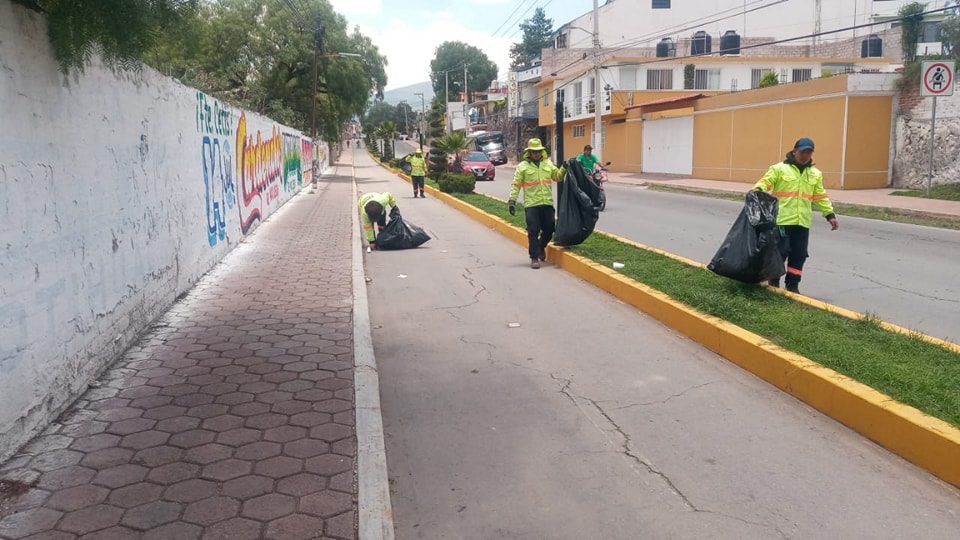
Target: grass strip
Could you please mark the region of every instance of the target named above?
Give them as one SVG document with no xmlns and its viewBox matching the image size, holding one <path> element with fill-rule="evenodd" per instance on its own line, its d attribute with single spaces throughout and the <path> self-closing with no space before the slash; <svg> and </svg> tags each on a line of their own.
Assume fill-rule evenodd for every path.
<svg viewBox="0 0 960 540">
<path fill-rule="evenodd" d="M 915 337 L 885 330 L 872 317 L 854 320 L 797 302 L 759 286 L 742 284 L 719 276 L 701 268 L 695 268 L 665 256 L 629 245 L 598 233 L 570 251 L 608 267 L 617 261 L 626 265 L 619 272 L 664 293 L 687 305 L 740 326 L 781 346 L 874 388 L 901 402 L 960 427 L 960 355 Z M 457 195 L 457 198 L 519 227 L 526 227 L 520 204 L 516 216 L 510 216 L 505 203 L 479 194 Z"/>
<path fill-rule="evenodd" d="M 960 230 L 960 218 L 927 214 L 882 207 L 876 207 L 838 203 L 834 203 L 834 208 L 841 217 L 847 216 L 942 228 L 956 230 Z M 651 183 L 647 185 L 647 189 L 654 191 L 692 195 L 741 202 L 744 196 L 740 193 L 692 188 Z"/>
<path fill-rule="evenodd" d="M 932 186 L 928 197 L 926 190 L 910 190 L 894 191 L 891 195 L 945 200 L 960 201 L 960 183 L 944 184 Z"/>
</svg>

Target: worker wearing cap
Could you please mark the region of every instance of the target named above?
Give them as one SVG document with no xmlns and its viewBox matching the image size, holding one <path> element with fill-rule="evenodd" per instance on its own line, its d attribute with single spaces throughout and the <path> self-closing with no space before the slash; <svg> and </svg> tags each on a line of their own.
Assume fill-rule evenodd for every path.
<svg viewBox="0 0 960 540">
<path fill-rule="evenodd" d="M 547 152 L 538 138 L 531 138 L 516 169 L 509 198 L 508 208 L 511 215 L 515 215 L 517 199 L 522 189 L 524 199 L 525 217 L 528 235 L 528 251 L 531 262 L 531 268 L 539 269 L 541 261 L 546 260 L 545 249 L 551 240 L 555 229 L 555 209 L 553 205 L 553 183 L 562 181 L 565 173 L 564 169 L 556 167 L 549 159 Z"/>
<path fill-rule="evenodd" d="M 814 142 L 809 138 L 801 138 L 787 155 L 785 160 L 770 167 L 767 172 L 754 187 L 754 189 L 771 193 L 778 198 L 779 205 L 777 222 L 782 236 L 781 251 L 787 266 L 785 285 L 788 291 L 798 293 L 804 264 L 808 256 L 809 230 L 812 223 L 812 211 L 815 206 L 831 225 L 832 230 L 838 230 L 839 224 L 830 201 L 823 185 L 823 173 L 813 165 Z M 779 287 L 779 280 L 771 280 L 770 285 Z"/>
<path fill-rule="evenodd" d="M 414 199 L 418 196 L 425 199 L 424 190 L 425 177 L 427 169 L 422 149 L 417 148 L 414 153 L 405 159 L 411 166 L 410 177 L 411 175 L 414 191 Z"/>
<path fill-rule="evenodd" d="M 376 245 L 377 231 L 385 227 L 387 223 L 386 219 L 388 206 L 392 207 L 389 213 L 391 220 L 400 216 L 400 212 L 394 196 L 390 192 L 378 193 L 371 192 L 363 194 L 359 199 L 358 207 L 360 211 L 363 229 L 370 247 L 375 249 Z M 375 224 L 377 228 L 375 231 Z"/>
</svg>

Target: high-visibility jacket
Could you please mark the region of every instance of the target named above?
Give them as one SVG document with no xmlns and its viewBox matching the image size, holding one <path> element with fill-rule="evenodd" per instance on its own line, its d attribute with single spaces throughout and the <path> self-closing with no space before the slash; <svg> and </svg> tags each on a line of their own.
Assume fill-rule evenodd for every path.
<svg viewBox="0 0 960 540">
<path fill-rule="evenodd" d="M 828 219 L 834 216 L 833 206 L 823 185 L 823 173 L 811 164 L 801 172 L 800 168 L 789 159 L 770 167 L 754 188 L 771 193 L 778 198 L 779 204 L 777 225 L 798 225 L 809 228 L 812 220 L 812 209 L 814 205 Z"/>
<path fill-rule="evenodd" d="M 425 176 L 426 174 L 427 168 L 425 160 L 422 156 L 411 155 L 406 158 L 406 161 L 411 164 L 411 176 Z"/>
<path fill-rule="evenodd" d="M 528 153 L 524 152 L 523 161 L 517 166 L 512 185 L 509 200 L 515 202 L 522 189 L 525 207 L 546 206 L 553 206 L 553 194 L 552 183 L 562 181 L 565 171 L 561 168 L 557 168 L 549 159 L 545 150 L 538 166 L 528 159 Z"/>
<path fill-rule="evenodd" d="M 364 208 L 369 202 L 374 201 L 378 202 L 383 208 L 383 216 L 388 215 L 389 211 L 388 207 L 397 207 L 396 199 L 390 192 L 378 193 L 372 192 L 363 194 L 359 200 L 358 206 L 364 231 L 369 242 L 374 242 L 376 238 L 374 223 L 371 221 Z"/>
</svg>

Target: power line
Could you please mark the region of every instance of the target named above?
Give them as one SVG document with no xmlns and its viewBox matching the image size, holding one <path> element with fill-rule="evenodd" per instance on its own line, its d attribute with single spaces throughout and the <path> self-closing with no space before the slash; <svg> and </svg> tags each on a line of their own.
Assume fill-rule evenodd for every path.
<svg viewBox="0 0 960 540">
<path fill-rule="evenodd" d="M 521 0 L 514 10 L 508 16 L 494 32 L 490 35 L 495 38 L 500 31 L 508 23 L 527 0 Z M 537 1 L 533 0 L 531 1 Z"/>
<path fill-rule="evenodd" d="M 533 2 L 527 9 L 520 17 L 517 22 L 522 22 L 524 16 L 529 12 L 530 8 L 534 7 L 537 2 Z M 518 33 L 522 28 L 518 25 L 517 29 L 512 33 L 510 35 L 506 36 L 508 39 L 511 38 Z M 539 7 L 541 9 L 545 9 L 554 0 L 549 0 Z"/>
</svg>

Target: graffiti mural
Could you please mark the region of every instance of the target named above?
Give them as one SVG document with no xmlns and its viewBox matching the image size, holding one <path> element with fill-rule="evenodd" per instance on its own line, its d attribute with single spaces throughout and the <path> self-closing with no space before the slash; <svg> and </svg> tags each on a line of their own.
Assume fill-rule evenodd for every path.
<svg viewBox="0 0 960 540">
<path fill-rule="evenodd" d="M 227 226 L 227 210 L 233 208 L 236 198 L 236 189 L 233 180 L 233 162 L 229 137 L 233 134 L 232 127 L 232 110 L 218 101 L 208 97 L 201 92 L 197 92 L 196 113 L 196 124 L 198 132 L 202 135 L 200 149 L 205 188 L 206 220 L 208 244 L 213 248 L 218 242 L 226 240 Z"/>
<path fill-rule="evenodd" d="M 310 184 L 313 180 L 313 172 L 312 168 L 313 154 L 313 144 L 311 140 L 305 137 L 301 142 L 301 166 L 303 182 Z"/>
<path fill-rule="evenodd" d="M 283 140 L 284 166 L 283 183 L 284 191 L 289 192 L 296 191 L 302 186 L 303 180 L 301 172 L 301 156 L 302 148 L 299 135 L 295 134 L 283 133 Z"/>
<path fill-rule="evenodd" d="M 239 207 L 241 231 L 245 236 L 255 224 L 265 218 L 269 211 L 270 205 L 280 198 L 280 182 L 284 165 L 283 139 L 277 127 L 273 127 L 269 137 L 264 138 L 260 130 L 248 134 L 246 114 L 241 112 L 236 133 L 237 169 L 240 184 L 239 189 L 240 202 Z"/>
</svg>

